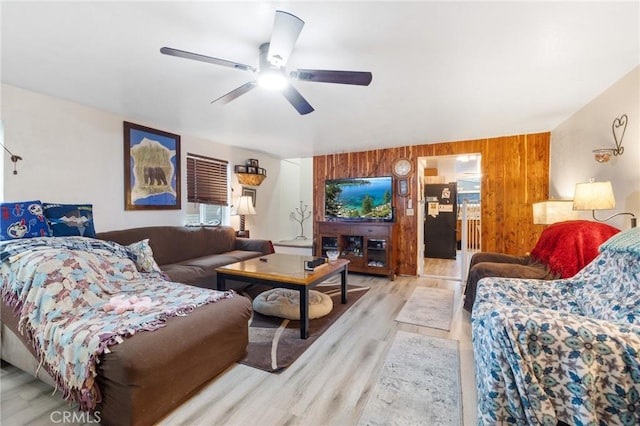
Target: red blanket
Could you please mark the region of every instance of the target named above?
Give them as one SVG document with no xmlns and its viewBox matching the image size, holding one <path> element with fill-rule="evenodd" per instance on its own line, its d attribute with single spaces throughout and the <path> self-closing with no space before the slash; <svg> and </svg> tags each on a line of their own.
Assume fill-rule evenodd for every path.
<svg viewBox="0 0 640 426">
<path fill-rule="evenodd" d="M 606 224 L 592 221 L 577 220 L 556 223 L 551 225 L 544 230 L 531 253 L 531 258 L 544 264 L 553 272 L 564 278 L 572 277 L 595 258 L 598 254 L 599 245 L 621 230 Z"/>
</svg>

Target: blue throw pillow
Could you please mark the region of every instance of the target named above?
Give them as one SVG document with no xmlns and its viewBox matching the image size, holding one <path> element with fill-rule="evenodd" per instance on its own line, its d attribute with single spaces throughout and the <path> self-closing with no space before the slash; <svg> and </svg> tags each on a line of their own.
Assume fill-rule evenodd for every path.
<svg viewBox="0 0 640 426">
<path fill-rule="evenodd" d="M 94 225 L 92 208 L 92 204 L 63 204 L 43 203 L 44 213 L 47 220 L 53 236 L 59 237 L 64 236 L 81 236 L 95 238 L 96 235 Z"/>
<path fill-rule="evenodd" d="M 43 206 L 40 200 L 32 200 L 34 201 L 10 202 L 0 203 L 0 240 L 8 240 L 46 236 L 50 235 L 48 226 L 43 213 Z"/>
</svg>

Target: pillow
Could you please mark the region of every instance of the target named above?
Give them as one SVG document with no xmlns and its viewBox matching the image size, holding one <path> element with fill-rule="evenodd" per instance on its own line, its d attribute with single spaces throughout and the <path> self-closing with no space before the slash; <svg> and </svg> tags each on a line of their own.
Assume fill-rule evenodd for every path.
<svg viewBox="0 0 640 426">
<path fill-rule="evenodd" d="M 92 204 L 61 204 L 43 203 L 44 214 L 51 230 L 53 236 L 59 237 L 64 236 L 81 236 L 95 238 L 96 236 L 93 219 Z"/>
<path fill-rule="evenodd" d="M 43 214 L 43 206 L 40 200 L 32 200 L 34 201 L 12 202 L 8 202 L 0 203 L 0 240 L 11 240 L 16 239 L 49 236 L 50 232 Z"/>
<path fill-rule="evenodd" d="M 136 258 L 135 262 L 137 267 L 140 272 L 157 272 L 162 273 L 161 269 L 157 264 L 153 256 L 153 252 L 149 244 L 149 239 L 147 239 L 128 245 L 127 248 L 133 253 Z"/>
</svg>

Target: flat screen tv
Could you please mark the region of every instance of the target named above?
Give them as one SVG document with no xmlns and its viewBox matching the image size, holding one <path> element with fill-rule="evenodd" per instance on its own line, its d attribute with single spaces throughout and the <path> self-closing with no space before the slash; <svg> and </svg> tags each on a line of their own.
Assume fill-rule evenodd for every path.
<svg viewBox="0 0 640 426">
<path fill-rule="evenodd" d="M 333 179 L 325 181 L 325 220 L 349 220 L 372 221 L 393 221 L 392 206 L 393 180 L 391 176 L 385 177 L 372 177 Z"/>
</svg>

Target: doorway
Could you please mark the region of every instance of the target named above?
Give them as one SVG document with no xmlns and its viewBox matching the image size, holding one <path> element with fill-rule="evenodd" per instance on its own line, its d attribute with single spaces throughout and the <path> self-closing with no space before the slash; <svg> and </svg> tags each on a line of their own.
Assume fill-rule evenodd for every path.
<svg viewBox="0 0 640 426">
<path fill-rule="evenodd" d="M 481 156 L 478 152 L 469 154 L 424 157 L 418 158 L 417 167 L 419 192 L 418 209 L 418 275 L 466 282 L 469 262 L 472 254 L 481 249 L 480 229 L 481 181 Z M 442 192 L 444 197 L 449 196 L 454 198 L 448 201 L 437 196 Z M 445 226 L 448 230 L 428 229 L 430 227 Z M 443 255 L 443 244 L 452 249 L 445 249 Z M 438 246 L 429 248 L 429 244 Z M 438 238 L 445 238 L 444 242 Z M 455 191 L 455 195 L 450 193 Z"/>
</svg>

